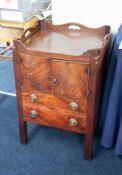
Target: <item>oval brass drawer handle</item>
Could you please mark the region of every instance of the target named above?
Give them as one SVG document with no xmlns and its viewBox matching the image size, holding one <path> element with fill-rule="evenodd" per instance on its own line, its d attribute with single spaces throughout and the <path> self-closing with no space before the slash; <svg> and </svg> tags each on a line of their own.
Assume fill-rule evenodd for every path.
<svg viewBox="0 0 122 175">
<path fill-rule="evenodd" d="M 72 118 L 70 119 L 69 120 L 69 125 L 72 126 L 76 126 L 78 123 L 76 119 Z"/>
<path fill-rule="evenodd" d="M 30 97 L 30 101 L 32 102 L 36 102 L 38 98 L 37 97 L 35 94 L 31 94 Z"/>
<path fill-rule="evenodd" d="M 78 109 L 78 104 L 75 102 L 71 102 L 69 106 L 70 108 L 70 109 L 74 110 Z"/>
<path fill-rule="evenodd" d="M 33 110 L 30 110 L 30 115 L 32 118 L 36 118 L 37 116 L 37 111 Z"/>
</svg>

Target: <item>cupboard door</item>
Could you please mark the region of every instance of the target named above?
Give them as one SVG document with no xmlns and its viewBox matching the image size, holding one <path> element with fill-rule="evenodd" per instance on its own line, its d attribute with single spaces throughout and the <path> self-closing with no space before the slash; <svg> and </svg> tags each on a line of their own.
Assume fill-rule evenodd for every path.
<svg viewBox="0 0 122 175">
<path fill-rule="evenodd" d="M 52 85 L 51 72 L 50 61 L 46 58 L 42 58 L 34 56 L 26 55 L 22 55 L 20 56 L 21 64 L 21 69 L 23 76 L 23 86 L 26 85 L 26 88 L 31 88 L 36 89 L 40 91 L 52 94 Z"/>
<path fill-rule="evenodd" d="M 77 62 L 63 61 L 54 60 L 51 62 L 52 66 L 52 75 L 53 81 L 52 79 L 53 85 L 53 94 L 61 97 L 72 98 L 79 98 L 86 99 L 88 86 L 88 77 L 89 77 L 87 72 L 88 66 L 89 65 L 81 62 Z"/>
</svg>

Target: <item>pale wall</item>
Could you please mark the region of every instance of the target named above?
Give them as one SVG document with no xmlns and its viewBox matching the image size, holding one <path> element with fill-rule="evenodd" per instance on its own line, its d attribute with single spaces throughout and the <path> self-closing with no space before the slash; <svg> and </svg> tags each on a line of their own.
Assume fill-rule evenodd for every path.
<svg viewBox="0 0 122 175">
<path fill-rule="evenodd" d="M 109 24 L 112 28 L 112 31 L 116 31 L 121 23 L 122 21 L 122 0 L 52 0 L 53 18 L 53 23 L 58 24 L 64 23 L 67 22 L 78 22 L 91 27 L 97 27 L 105 24 Z"/>
</svg>

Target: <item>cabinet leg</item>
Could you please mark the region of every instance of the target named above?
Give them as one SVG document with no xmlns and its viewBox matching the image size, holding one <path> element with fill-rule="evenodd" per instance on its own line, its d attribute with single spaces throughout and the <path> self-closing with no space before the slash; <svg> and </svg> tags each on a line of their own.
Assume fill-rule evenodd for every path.
<svg viewBox="0 0 122 175">
<path fill-rule="evenodd" d="M 92 154 L 92 149 L 93 135 L 90 133 L 86 133 L 85 138 L 84 151 L 84 159 L 87 160 L 91 160 Z"/>
<path fill-rule="evenodd" d="M 26 144 L 28 140 L 27 135 L 27 122 L 23 121 L 19 121 L 19 129 L 20 137 L 20 141 L 22 144 Z"/>
</svg>

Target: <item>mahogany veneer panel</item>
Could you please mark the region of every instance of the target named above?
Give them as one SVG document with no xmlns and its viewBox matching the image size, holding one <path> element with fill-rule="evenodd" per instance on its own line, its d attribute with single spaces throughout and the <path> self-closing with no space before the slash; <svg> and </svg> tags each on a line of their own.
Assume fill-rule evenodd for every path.
<svg viewBox="0 0 122 175">
<path fill-rule="evenodd" d="M 76 114 L 61 112 L 63 111 L 54 110 L 47 108 L 46 108 L 43 106 L 38 107 L 33 105 L 33 107 L 28 105 L 24 105 L 23 108 L 23 120 L 25 121 L 29 121 L 38 124 L 40 124 L 48 126 L 52 126 L 56 128 L 62 128 L 66 130 L 73 131 L 79 133 L 84 133 L 85 131 L 86 125 L 86 121 L 85 116 L 81 116 Z M 29 113 L 31 109 L 33 109 L 37 111 L 38 113 L 37 117 L 35 118 L 30 117 Z M 69 119 L 72 119 L 70 118 L 74 118 L 77 120 L 77 124 L 78 125 L 74 126 L 69 125 Z"/>
<path fill-rule="evenodd" d="M 84 116 L 86 115 L 87 105 L 87 100 L 85 98 L 81 99 L 68 98 L 60 97 L 45 93 L 40 92 L 34 89 L 31 89 L 27 90 L 26 88 L 26 91 L 22 91 L 22 98 L 23 104 L 27 105 L 28 103 L 30 107 L 31 106 L 34 106 L 32 105 L 36 106 L 40 107 L 40 106 L 44 107 L 45 106 L 49 109 L 55 110 L 62 111 L 66 113 L 82 115 Z M 71 110 L 69 106 L 70 102 L 72 102 L 74 99 L 77 104 L 78 104 L 79 108 L 77 110 L 73 111 Z M 30 100 L 30 95 L 36 93 L 38 100 L 36 102 L 32 103 Z"/>
</svg>

